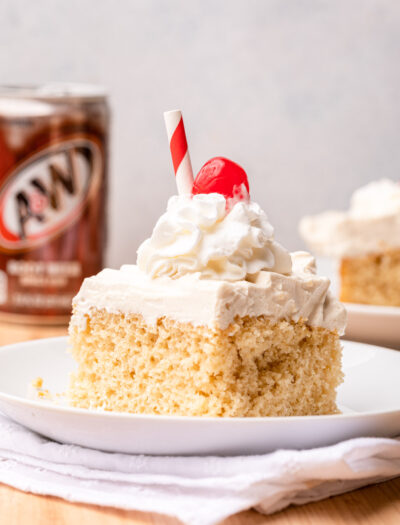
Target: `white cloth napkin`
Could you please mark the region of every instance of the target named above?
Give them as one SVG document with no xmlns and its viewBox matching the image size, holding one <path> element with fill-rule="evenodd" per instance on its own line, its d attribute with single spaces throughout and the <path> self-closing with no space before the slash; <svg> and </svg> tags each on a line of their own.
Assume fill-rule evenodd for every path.
<svg viewBox="0 0 400 525">
<path fill-rule="evenodd" d="M 333 446 L 304 451 L 280 450 L 266 455 L 233 457 L 162 457 L 108 453 L 72 445 L 59 444 L 34 433 L 0 415 L 0 481 L 27 492 L 58 496 L 67 500 L 134 510 L 154 512 L 174 516 L 189 525 L 212 525 L 235 513 L 252 507 L 263 513 L 271 513 L 282 509 L 291 504 L 300 504 L 321 499 L 400 475 L 400 439 L 368 438 L 353 439 Z"/>
</svg>

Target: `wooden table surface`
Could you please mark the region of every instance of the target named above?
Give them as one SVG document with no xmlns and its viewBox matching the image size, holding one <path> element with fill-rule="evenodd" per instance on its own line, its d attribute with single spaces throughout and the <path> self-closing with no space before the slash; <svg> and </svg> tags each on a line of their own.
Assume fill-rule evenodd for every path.
<svg viewBox="0 0 400 525">
<path fill-rule="evenodd" d="M 243 512 L 224 521 L 222 525 L 346 525 L 350 524 L 377 525 L 400 525 L 400 478 L 391 481 L 372 486 L 319 502 L 290 508 L 271 516 L 263 516 L 254 511 Z M 125 524 L 140 525 L 181 525 L 178 520 L 159 515 L 120 510 L 89 505 L 73 504 L 57 498 L 27 494 L 0 483 L 0 525 L 73 525 L 121 525 Z M 66 327 L 30 327 L 0 323 L 0 345 L 37 338 L 66 335 Z"/>
</svg>

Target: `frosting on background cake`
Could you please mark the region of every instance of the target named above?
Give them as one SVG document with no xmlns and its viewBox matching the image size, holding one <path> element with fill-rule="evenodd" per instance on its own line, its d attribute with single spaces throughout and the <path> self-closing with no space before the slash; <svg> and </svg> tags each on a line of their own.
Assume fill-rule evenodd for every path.
<svg viewBox="0 0 400 525">
<path fill-rule="evenodd" d="M 301 221 L 299 227 L 302 236 L 312 251 L 321 255 L 338 257 L 364 255 L 370 253 L 374 253 L 394 248 L 400 248 L 400 183 L 387 179 L 380 179 L 356 190 L 351 198 L 349 211 L 329 211 L 313 216 L 306 216 Z"/>
</svg>

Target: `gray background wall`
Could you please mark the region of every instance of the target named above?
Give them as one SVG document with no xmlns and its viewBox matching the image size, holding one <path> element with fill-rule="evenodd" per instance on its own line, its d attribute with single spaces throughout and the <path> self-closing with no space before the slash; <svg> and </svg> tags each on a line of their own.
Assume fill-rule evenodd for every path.
<svg viewBox="0 0 400 525">
<path fill-rule="evenodd" d="M 183 108 L 193 165 L 196 172 L 211 156 L 222 155 L 241 163 L 249 175 L 252 195 L 265 209 L 276 228 L 276 237 L 292 250 L 303 246 L 297 234 L 297 222 L 303 214 L 347 205 L 350 192 L 361 184 L 378 177 L 400 178 L 400 3 L 395 0 L 71 0 L 2 0 L 0 4 L 0 82 L 39 82 L 55 80 L 102 83 L 109 88 L 113 110 L 112 166 L 111 175 L 109 264 L 113 266 L 135 261 L 137 245 L 148 235 L 175 188 L 162 114 L 165 109 Z"/>
</svg>

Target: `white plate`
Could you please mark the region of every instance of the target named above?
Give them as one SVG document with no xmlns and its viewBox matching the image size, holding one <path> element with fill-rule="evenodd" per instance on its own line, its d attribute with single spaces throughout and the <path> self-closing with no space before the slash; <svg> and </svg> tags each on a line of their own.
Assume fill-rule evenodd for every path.
<svg viewBox="0 0 400 525">
<path fill-rule="evenodd" d="M 392 348 L 400 349 L 400 307 L 391 307 L 350 303 L 344 303 L 348 313 L 348 320 L 345 337 L 350 340 L 385 346 Z M 339 282 L 337 263 L 333 259 L 323 258 L 317 260 L 318 273 L 329 277 L 331 281 L 331 285 L 333 293 L 338 296 Z"/>
<path fill-rule="evenodd" d="M 60 406 L 52 402 L 30 400 L 26 398 L 29 383 L 38 376 L 43 377 L 46 386 L 53 392 L 61 392 L 66 388 L 69 372 L 75 367 L 72 359 L 66 351 L 67 338 L 51 338 L 0 347 L 0 410 L 9 417 L 31 429 L 60 442 L 69 443 L 110 451 L 159 455 L 242 454 L 264 453 L 279 448 L 308 448 L 331 444 L 341 440 L 359 436 L 392 436 L 400 434 L 400 352 L 346 341 L 344 343 L 344 357 L 345 383 L 340 387 L 338 399 L 340 406 L 344 407 L 344 414 L 328 416 L 255 418 L 212 418 L 139 415 L 86 410 Z"/>
</svg>

